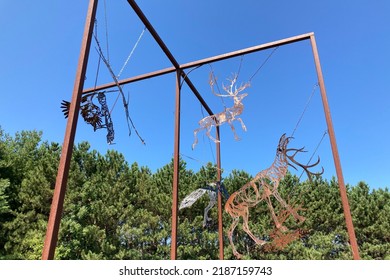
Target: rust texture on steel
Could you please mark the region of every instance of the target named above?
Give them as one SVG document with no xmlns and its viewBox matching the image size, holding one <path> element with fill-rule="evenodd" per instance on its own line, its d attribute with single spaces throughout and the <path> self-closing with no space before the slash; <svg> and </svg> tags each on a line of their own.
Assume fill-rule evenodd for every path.
<svg viewBox="0 0 390 280">
<path fill-rule="evenodd" d="M 177 70 L 176 81 L 175 121 L 174 136 L 174 146 L 173 177 L 173 183 L 172 214 L 171 239 L 171 259 L 174 260 L 177 258 L 177 234 L 178 212 L 178 194 L 179 178 L 180 158 L 179 160 L 180 150 L 180 112 L 181 94 L 180 90 L 181 80 L 181 75 L 180 70 Z"/>
<path fill-rule="evenodd" d="M 224 243 L 223 239 L 224 234 L 223 229 L 223 215 L 222 196 L 222 192 L 218 191 L 218 226 L 219 248 L 219 259 L 222 260 L 224 259 Z M 219 127 L 216 127 L 216 137 L 217 141 L 216 145 L 216 149 L 217 171 L 217 183 L 218 181 L 221 185 L 222 177 L 221 153 L 220 144 L 220 131 Z"/>
<path fill-rule="evenodd" d="M 360 259 L 357 241 L 351 215 L 347 194 L 342 171 L 340 159 L 336 142 L 336 139 L 331 116 L 325 88 L 324 80 L 320 63 L 318 51 L 315 39 L 314 34 L 310 36 L 310 37 L 318 80 L 319 85 L 322 99 L 328 131 L 337 176 L 338 180 L 339 188 L 346 224 L 347 229 L 352 250 L 353 258 L 356 260 Z"/>
<path fill-rule="evenodd" d="M 258 173 L 253 179 L 231 195 L 225 205 L 225 211 L 231 216 L 233 220 L 228 232 L 228 236 L 234 255 L 238 258 L 243 257 L 237 250 L 233 241 L 233 234 L 242 216 L 243 222 L 243 229 L 257 245 L 265 246 L 268 242 L 255 236 L 251 231 L 249 227 L 249 209 L 255 207 L 260 202 L 265 201 L 268 207 L 273 222 L 275 227 L 274 232 L 278 238 L 273 241 L 278 248 L 286 245 L 300 236 L 298 231 L 290 232 L 287 227 L 283 225 L 284 221 L 291 215 L 299 222 L 301 223 L 306 219 L 297 213 L 300 207 L 294 207 L 288 204 L 281 196 L 278 191 L 279 182 L 286 174 L 288 170 L 288 166 L 292 166 L 296 165 L 302 168 L 307 174 L 310 180 L 312 175 L 321 175 L 323 171 L 315 174 L 308 169 L 318 165 L 319 159 L 316 163 L 309 165 L 304 165 L 296 161 L 295 157 L 298 153 L 303 152 L 303 148 L 299 149 L 287 148 L 289 142 L 292 137 L 287 137 L 283 134 L 280 139 L 277 148 L 275 160 L 270 167 Z M 283 209 L 280 214 L 275 213 L 275 209 L 271 199 L 273 197 L 279 202 Z M 292 151 L 292 155 L 287 154 Z"/>
<path fill-rule="evenodd" d="M 58 238 L 59 227 L 62 213 L 70 164 L 77 124 L 80 106 L 81 97 L 83 88 L 86 71 L 94 24 L 98 1 L 96 0 L 90 0 L 88 10 L 83 37 L 78 64 L 74 87 L 72 97 L 72 101 L 69 110 L 69 115 L 62 150 L 52 202 L 45 240 L 42 255 L 42 259 L 53 259 Z"/>
<path fill-rule="evenodd" d="M 206 130 L 206 134 L 210 139 L 216 143 L 220 141 L 211 136 L 210 132 L 213 127 L 218 127 L 225 123 L 229 124 L 236 140 L 239 140 L 239 138 L 235 131 L 233 123 L 235 120 L 240 122 L 243 130 L 246 131 L 246 127 L 243 122 L 239 116 L 242 114 L 244 107 L 242 100 L 249 94 L 245 93 L 240 93 L 244 90 L 251 84 L 246 83 L 237 88 L 236 84 L 238 76 L 236 73 L 230 81 L 230 86 L 223 86 L 224 91 L 228 94 L 222 94 L 214 92 L 214 87 L 215 79 L 211 73 L 210 75 L 210 86 L 212 91 L 214 95 L 221 97 L 228 97 L 232 98 L 234 103 L 233 107 L 225 108 L 222 112 L 212 115 L 205 117 L 199 121 L 199 128 L 194 130 L 194 141 L 192 145 L 193 150 L 198 142 L 197 134 L 202 130 Z"/>
</svg>

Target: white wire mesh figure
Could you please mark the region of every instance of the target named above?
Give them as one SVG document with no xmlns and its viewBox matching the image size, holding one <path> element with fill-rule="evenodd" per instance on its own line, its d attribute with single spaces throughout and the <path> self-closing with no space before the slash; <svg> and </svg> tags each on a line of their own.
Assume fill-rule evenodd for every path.
<svg viewBox="0 0 390 280">
<path fill-rule="evenodd" d="M 219 190 L 226 199 L 229 197 L 229 196 L 223 184 L 219 182 L 215 183 L 214 182 L 212 183 L 208 183 L 210 184 L 206 187 L 199 188 L 192 192 L 184 198 L 179 207 L 179 210 L 190 207 L 199 199 L 205 194 L 208 194 L 209 200 L 209 204 L 205 207 L 204 212 L 203 227 L 206 227 L 207 225 L 212 219 L 208 217 L 208 214 L 210 210 L 214 207 L 217 201 L 217 195 Z"/>
<path fill-rule="evenodd" d="M 239 138 L 235 131 L 233 123 L 236 120 L 240 122 L 243 130 L 246 131 L 246 127 L 241 118 L 237 117 L 242 114 L 244 107 L 242 100 L 248 95 L 247 93 L 239 94 L 244 90 L 251 85 L 246 83 L 237 88 L 236 84 L 237 80 L 237 75 L 234 76 L 233 79 L 229 79 L 230 83 L 230 86 L 223 86 L 223 90 L 228 94 L 219 94 L 214 91 L 214 79 L 211 73 L 210 78 L 210 86 L 212 91 L 216 96 L 223 97 L 229 97 L 233 98 L 234 103 L 233 107 L 225 108 L 224 111 L 204 118 L 199 121 L 199 128 L 194 130 L 194 141 L 192 145 L 192 149 L 194 149 L 198 142 L 197 133 L 202 130 L 206 130 L 206 135 L 212 140 L 216 143 L 219 142 L 210 134 L 212 127 L 219 126 L 227 122 L 230 126 L 234 134 L 235 140 L 239 140 Z"/>
</svg>

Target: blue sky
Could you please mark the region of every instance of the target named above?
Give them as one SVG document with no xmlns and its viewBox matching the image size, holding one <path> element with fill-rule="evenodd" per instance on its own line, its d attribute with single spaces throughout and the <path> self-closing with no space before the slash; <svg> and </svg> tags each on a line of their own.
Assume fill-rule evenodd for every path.
<svg viewBox="0 0 390 280">
<path fill-rule="evenodd" d="M 321 61 L 345 182 L 354 185 L 363 179 L 373 188 L 390 187 L 389 158 L 390 78 L 390 26 L 389 21 L 390 5 L 389 1 L 248 1 L 140 1 L 136 1 L 180 64 L 310 32 L 315 33 Z M 72 92 L 88 3 L 88 0 L 46 1 L 0 1 L 1 62 L 0 77 L 2 88 L 0 104 L 0 125 L 7 133 L 34 129 L 42 131 L 44 140 L 62 143 L 66 124 L 60 108 L 61 99 L 70 100 Z M 222 139 L 222 163 L 226 177 L 232 169 L 242 169 L 254 174 L 268 167 L 273 161 L 278 140 L 282 133 L 291 134 L 304 110 L 317 79 L 309 40 L 278 48 L 252 80 L 243 103 L 245 107 L 242 118 L 248 129 L 245 133 L 237 122 L 235 126 L 241 140 L 236 142 L 228 125 L 221 127 Z M 146 145 L 142 145 L 134 133 L 129 137 L 121 100 L 115 105 L 112 115 L 115 131 L 115 145 L 107 146 L 105 130 L 95 131 L 80 118 L 75 142 L 90 141 L 92 148 L 104 153 L 108 149 L 114 149 L 124 154 L 129 163 L 135 162 L 150 167 L 153 171 L 169 162 L 173 154 L 175 74 L 167 75 L 124 86 L 124 91 L 130 98 L 130 114 Z M 106 2 L 109 59 L 114 72 L 118 73 L 144 27 L 125 0 Z M 240 69 L 239 83 L 248 81 L 273 50 L 253 54 L 203 66 L 189 73 L 190 78 L 215 113 L 232 104 L 231 100 L 218 98 L 212 94 L 208 82 L 209 72 L 213 69 L 220 86 L 234 73 Z M 199 120 L 206 114 L 185 84 L 182 93 L 181 152 L 189 167 L 196 171 L 205 163 L 215 161 L 215 145 L 200 132 L 198 145 L 192 151 L 193 133 Z M 323 136 L 326 126 L 319 90 L 317 88 L 294 135 L 291 147 L 305 146 L 308 152 L 299 158 L 303 163 L 308 160 Z M 120 78 L 126 78 L 171 66 L 168 60 L 146 31 Z M 329 179 L 335 174 L 329 139 L 326 135 L 317 152 L 325 171 L 324 176 Z M 97 18 L 98 36 L 106 56 L 107 52 L 104 1 L 100 0 Z M 91 51 L 85 88 L 94 86 L 98 57 L 93 43 Z M 99 74 L 98 85 L 113 81 L 102 63 Z M 107 94 L 108 107 L 113 106 L 118 93 Z"/>
</svg>

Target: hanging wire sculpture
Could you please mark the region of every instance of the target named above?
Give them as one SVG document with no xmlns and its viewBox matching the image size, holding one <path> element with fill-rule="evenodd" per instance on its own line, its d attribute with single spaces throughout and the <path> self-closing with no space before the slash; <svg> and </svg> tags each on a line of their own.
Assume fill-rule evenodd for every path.
<svg viewBox="0 0 390 280">
<path fill-rule="evenodd" d="M 233 123 L 236 120 L 240 122 L 243 130 L 246 131 L 246 127 L 241 118 L 237 116 L 242 114 L 244 107 L 242 100 L 249 94 L 245 93 L 239 94 L 245 89 L 250 86 L 249 82 L 241 85 L 238 89 L 236 84 L 238 75 L 234 75 L 232 79 L 227 79 L 230 81 L 230 85 L 228 86 L 223 85 L 223 90 L 228 94 L 222 94 L 216 93 L 214 89 L 214 85 L 216 80 L 211 73 L 209 83 L 212 91 L 214 95 L 221 97 L 229 97 L 233 98 L 234 103 L 233 107 L 225 108 L 223 112 L 208 116 L 204 118 L 199 121 L 199 128 L 194 130 L 194 141 L 192 145 L 192 149 L 194 149 L 198 142 L 197 134 L 202 130 L 206 130 L 206 134 L 210 139 L 216 143 L 218 142 L 210 133 L 212 128 L 219 126 L 225 123 L 229 124 L 234 134 L 235 140 L 239 140 L 239 138 L 235 131 Z"/>
<path fill-rule="evenodd" d="M 249 228 L 249 209 L 254 207 L 262 201 L 266 202 L 271 215 L 272 220 L 275 226 L 274 230 L 270 233 L 270 238 L 274 238 L 274 246 L 281 248 L 289 243 L 293 240 L 299 237 L 300 232 L 288 233 L 288 228 L 283 224 L 288 217 L 292 215 L 298 222 L 302 223 L 306 219 L 297 213 L 302 207 L 294 207 L 288 204 L 281 196 L 278 191 L 279 183 L 286 174 L 289 166 L 297 169 L 293 164 L 302 168 L 306 173 L 309 179 L 314 175 L 321 175 L 324 171 L 323 167 L 321 172 L 313 173 L 308 169 L 318 165 L 320 161 L 319 157 L 314 164 L 308 165 L 304 165 L 296 161 L 295 157 L 298 153 L 305 152 L 304 148 L 296 149 L 286 147 L 292 137 L 287 137 L 284 133 L 280 139 L 277 148 L 276 156 L 274 161 L 270 167 L 258 173 L 253 179 L 231 195 L 225 205 L 225 211 L 232 217 L 233 221 L 228 231 L 228 237 L 234 254 L 237 258 L 241 258 L 241 254 L 237 250 L 233 241 L 233 233 L 238 224 L 241 216 L 243 219 L 243 229 L 257 245 L 263 246 L 268 242 L 255 236 Z M 277 216 L 270 197 L 274 197 L 284 209 Z M 288 155 L 289 151 L 293 154 Z"/>
<path fill-rule="evenodd" d="M 81 100 L 80 113 L 86 123 L 92 125 L 95 131 L 98 129 L 107 128 L 107 143 L 112 144 L 114 140 L 114 129 L 113 124 L 110 113 L 108 109 L 105 93 L 105 91 L 101 91 L 87 96 L 83 96 Z M 65 118 L 68 118 L 70 106 L 70 102 L 62 100 L 61 105 L 62 112 L 64 113 Z M 93 103 L 93 99 L 96 95 L 100 106 L 100 107 Z M 101 119 L 104 118 L 104 121 Z"/>
<path fill-rule="evenodd" d="M 109 62 L 104 55 L 98 39 L 96 33 L 93 33 L 93 36 L 97 45 L 96 50 L 109 71 L 122 97 L 122 100 L 125 111 L 127 124 L 130 136 L 132 132 L 131 126 L 133 128 L 141 142 L 145 144 L 144 140 L 140 135 L 134 124 L 133 120 L 130 116 L 128 105 L 129 105 L 124 94 L 122 87 L 119 83 L 118 78 L 113 71 Z"/>
<path fill-rule="evenodd" d="M 214 207 L 217 201 L 217 195 L 219 190 L 225 199 L 228 199 L 229 195 L 223 183 L 219 182 L 209 183 L 206 187 L 199 188 L 192 192 L 184 198 L 179 207 L 179 210 L 190 207 L 205 194 L 207 194 L 209 199 L 209 204 L 205 207 L 204 212 L 203 227 L 206 227 L 212 220 L 208 215 L 209 211 Z"/>
</svg>

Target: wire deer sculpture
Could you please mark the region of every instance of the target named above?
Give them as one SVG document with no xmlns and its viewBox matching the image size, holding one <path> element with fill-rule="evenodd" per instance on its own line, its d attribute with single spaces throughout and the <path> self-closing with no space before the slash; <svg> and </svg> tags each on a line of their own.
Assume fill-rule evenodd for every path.
<svg viewBox="0 0 390 280">
<path fill-rule="evenodd" d="M 229 196 L 229 195 L 226 189 L 223 184 L 224 183 L 218 182 L 208 183 L 208 186 L 199 188 L 195 190 L 185 197 L 179 206 L 179 210 L 190 207 L 199 199 L 205 194 L 208 194 L 209 202 L 207 206 L 205 207 L 204 212 L 203 227 L 206 227 L 211 220 L 208 215 L 209 211 L 214 207 L 217 201 L 217 195 L 219 190 L 226 200 Z"/>
<path fill-rule="evenodd" d="M 199 121 L 199 128 L 194 130 L 194 141 L 192 145 L 192 149 L 194 149 L 198 142 L 197 134 L 202 130 L 206 130 L 206 135 L 212 140 L 216 143 L 219 141 L 214 138 L 210 134 L 212 127 L 216 127 L 221 125 L 227 122 L 230 126 L 234 134 L 235 140 L 239 140 L 239 138 L 235 131 L 233 123 L 236 120 L 240 122 L 243 130 L 246 131 L 246 127 L 241 118 L 237 117 L 242 114 L 244 107 L 242 100 L 248 95 L 247 93 L 239 94 L 245 89 L 250 86 L 249 82 L 244 84 L 237 88 L 236 84 L 238 76 L 236 73 L 232 79 L 228 79 L 230 82 L 230 86 L 223 85 L 223 90 L 228 94 L 219 94 L 214 91 L 214 84 L 216 79 L 210 73 L 210 80 L 209 84 L 214 95 L 221 97 L 229 97 L 233 98 L 234 103 L 233 107 L 225 108 L 223 112 L 208 116 L 204 118 Z"/>
<path fill-rule="evenodd" d="M 233 242 L 233 233 L 238 224 L 241 216 L 243 219 L 243 229 L 253 240 L 257 244 L 263 246 L 268 242 L 255 236 L 251 231 L 248 224 L 249 214 L 249 210 L 262 201 L 266 202 L 271 214 L 271 217 L 276 228 L 280 232 L 286 232 L 289 230 L 282 224 L 290 214 L 299 222 L 303 222 L 305 218 L 297 213 L 298 209 L 291 206 L 281 197 L 278 191 L 279 182 L 286 174 L 289 166 L 297 169 L 294 164 L 304 169 L 310 181 L 312 175 L 321 175 L 323 171 L 316 173 L 309 171 L 309 169 L 319 164 L 320 160 L 319 157 L 316 163 L 309 165 L 304 165 L 298 162 L 294 159 L 297 154 L 301 152 L 305 152 L 303 148 L 297 149 L 291 148 L 287 148 L 288 143 L 292 137 L 287 137 L 284 133 L 280 138 L 276 153 L 276 157 L 272 165 L 268 168 L 260 172 L 249 182 L 243 186 L 237 191 L 231 194 L 225 205 L 225 211 L 232 217 L 233 221 L 228 232 L 228 237 L 234 254 L 237 258 L 241 258 L 241 254 L 237 250 Z M 275 214 L 275 210 L 272 204 L 271 197 L 275 198 L 285 210 L 283 214 L 278 216 Z M 288 155 L 289 151 L 293 154 Z"/>
</svg>

